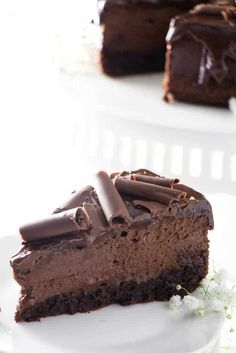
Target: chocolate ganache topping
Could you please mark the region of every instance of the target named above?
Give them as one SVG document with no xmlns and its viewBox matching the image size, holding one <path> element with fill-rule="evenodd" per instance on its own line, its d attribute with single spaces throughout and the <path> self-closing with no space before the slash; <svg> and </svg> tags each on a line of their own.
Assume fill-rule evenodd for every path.
<svg viewBox="0 0 236 353">
<path fill-rule="evenodd" d="M 197 5 L 193 10 L 186 14 L 176 18 L 171 21 L 169 30 L 166 38 L 168 45 L 172 45 L 183 37 L 189 36 L 194 40 L 202 45 L 202 54 L 200 62 L 197 83 L 200 85 L 207 85 L 210 79 L 212 79 L 220 86 L 226 78 L 229 78 L 229 67 L 232 61 L 236 61 L 236 6 L 222 6 L 224 2 L 223 3 L 219 1 L 214 4 L 205 4 Z M 226 4 L 230 4 L 229 0 Z"/>
<path fill-rule="evenodd" d="M 20 233 L 25 245 L 36 246 L 42 244 L 69 240 L 80 239 L 82 247 L 88 246 L 88 244 L 104 236 L 114 236 L 119 233 L 130 228 L 143 227 L 153 223 L 154 219 L 162 215 L 167 217 L 171 214 L 176 215 L 181 212 L 182 216 L 191 217 L 199 215 L 203 215 L 208 218 L 209 228 L 213 228 L 213 219 L 210 205 L 203 195 L 192 189 L 182 184 L 179 184 L 179 180 L 162 177 L 146 169 L 142 169 L 129 172 L 113 173 L 109 176 L 106 172 L 102 171 L 98 172 L 95 176 L 95 188 L 89 186 L 79 191 L 73 192 L 68 200 L 45 219 L 41 219 L 29 224 L 23 225 L 20 229 Z"/>
</svg>

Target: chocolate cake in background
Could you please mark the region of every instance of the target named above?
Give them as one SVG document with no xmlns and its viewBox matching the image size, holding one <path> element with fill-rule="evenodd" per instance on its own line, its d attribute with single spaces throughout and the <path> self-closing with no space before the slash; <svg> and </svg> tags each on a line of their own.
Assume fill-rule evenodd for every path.
<svg viewBox="0 0 236 353">
<path fill-rule="evenodd" d="M 100 12 L 100 21 L 103 28 L 103 41 L 101 55 L 101 61 L 104 72 L 109 75 L 114 76 L 163 70 L 164 68 L 166 46 L 165 39 L 171 18 L 187 11 L 195 5 L 205 1 L 193 0 L 108 0 L 104 1 L 98 0 L 98 4 Z"/>
<path fill-rule="evenodd" d="M 189 187 L 179 183 L 179 179 L 172 179 L 161 177 L 154 173 L 144 169 L 131 172 L 114 173 L 109 177 L 105 171 L 96 174 L 94 187 L 89 186 L 72 194 L 68 201 L 46 218 L 21 227 L 20 231 L 23 241 L 23 247 L 10 261 L 16 281 L 21 285 L 21 296 L 15 317 L 17 321 L 32 321 L 48 316 L 63 314 L 73 314 L 77 312 L 88 312 L 115 303 L 125 305 L 160 300 L 168 300 L 176 291 L 176 285 L 180 284 L 191 292 L 197 287 L 201 279 L 206 276 L 208 269 L 208 255 L 209 249 L 208 230 L 213 229 L 213 218 L 210 204 L 203 195 Z"/>
<path fill-rule="evenodd" d="M 167 37 L 167 49 L 166 72 L 164 81 L 165 97 L 167 101 L 179 100 L 196 103 L 219 105 L 227 105 L 230 98 L 236 96 L 236 8 L 232 6 L 226 6 L 209 4 L 207 5 L 198 5 L 193 10 L 186 14 L 177 17 L 171 21 L 170 28 Z M 230 3 L 224 1 L 218 1 L 217 3 L 221 4 Z"/>
<path fill-rule="evenodd" d="M 236 96 L 236 0 L 121 0 L 97 0 L 100 13 L 100 22 L 103 29 L 103 40 L 101 54 L 101 60 L 103 71 L 110 76 L 115 76 L 163 70 L 165 64 L 164 97 L 167 102 L 178 100 L 195 103 L 226 106 L 230 98 Z M 166 51 L 166 40 L 167 42 L 167 54 Z"/>
</svg>

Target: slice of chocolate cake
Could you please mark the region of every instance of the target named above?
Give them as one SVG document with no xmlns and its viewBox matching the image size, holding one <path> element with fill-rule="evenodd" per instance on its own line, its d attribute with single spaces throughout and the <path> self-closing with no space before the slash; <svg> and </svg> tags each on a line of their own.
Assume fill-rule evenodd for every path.
<svg viewBox="0 0 236 353">
<path fill-rule="evenodd" d="M 171 102 L 175 100 L 190 102 L 226 106 L 230 98 L 236 96 L 236 7 L 224 5 L 231 1 L 218 1 L 218 5 L 198 5 L 190 12 L 172 20 L 167 37 L 167 53 L 166 70 L 164 82 L 165 96 L 166 101 Z"/>
<path fill-rule="evenodd" d="M 98 0 L 98 4 L 100 12 L 100 21 L 103 28 L 103 42 L 101 56 L 101 61 L 104 72 L 112 76 L 117 76 L 121 75 L 145 72 L 158 71 L 164 69 L 165 54 L 166 46 L 165 39 L 171 18 L 188 10 L 198 3 L 206 1 L 192 0 L 108 0 L 104 1 Z"/>
<path fill-rule="evenodd" d="M 73 193 L 68 201 L 46 218 L 19 228 L 23 241 L 23 247 L 10 261 L 16 281 L 21 285 L 21 296 L 15 317 L 16 321 L 33 321 L 43 317 L 62 314 L 73 314 L 77 312 L 88 312 L 115 303 L 123 305 L 159 300 L 168 300 L 176 291 L 176 285 L 180 284 L 191 292 L 196 288 L 202 278 L 206 276 L 208 269 L 208 230 L 213 228 L 213 218 L 210 204 L 202 194 L 182 184 L 176 179 L 166 179 L 144 169 L 132 172 L 113 173 L 110 177 L 104 172 L 99 172 L 95 178 L 95 188 L 90 186 L 80 191 Z"/>
</svg>

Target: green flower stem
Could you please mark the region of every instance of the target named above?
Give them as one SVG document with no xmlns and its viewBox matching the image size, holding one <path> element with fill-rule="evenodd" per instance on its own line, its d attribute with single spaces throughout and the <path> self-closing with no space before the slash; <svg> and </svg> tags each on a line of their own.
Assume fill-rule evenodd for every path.
<svg viewBox="0 0 236 353">
<path fill-rule="evenodd" d="M 209 292 L 209 284 L 208 286 L 205 290 L 205 287 L 200 287 L 202 288 L 204 292 L 204 296 L 203 300 L 205 300 L 207 296 L 210 300 L 211 298 L 211 296 Z"/>
</svg>

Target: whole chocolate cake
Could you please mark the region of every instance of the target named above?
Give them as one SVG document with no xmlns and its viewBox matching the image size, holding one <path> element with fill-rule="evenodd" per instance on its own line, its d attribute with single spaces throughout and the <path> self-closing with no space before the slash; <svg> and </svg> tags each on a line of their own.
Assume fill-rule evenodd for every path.
<svg viewBox="0 0 236 353">
<path fill-rule="evenodd" d="M 198 5 L 190 12 L 181 16 L 177 17 L 171 21 L 170 28 L 167 37 L 167 52 L 166 71 L 164 83 L 165 97 L 167 101 L 179 100 L 197 103 L 219 105 L 227 105 L 230 98 L 236 96 L 236 8 L 232 6 L 226 6 L 209 4 L 207 5 Z M 223 4 L 228 2 L 222 1 L 217 3 Z"/>
<path fill-rule="evenodd" d="M 103 39 L 101 55 L 101 61 L 104 72 L 111 76 L 163 70 L 164 68 L 166 46 L 165 39 L 171 18 L 175 16 L 183 13 L 190 9 L 195 5 L 199 3 L 205 2 L 205 0 L 108 0 L 104 1 L 98 0 L 98 4 L 100 12 L 100 19 L 103 30 Z"/>
<path fill-rule="evenodd" d="M 180 284 L 191 292 L 197 287 L 201 279 L 205 277 L 208 271 L 208 230 L 213 228 L 213 218 L 210 204 L 203 195 L 189 187 L 179 183 L 178 179 L 168 179 L 146 170 L 142 169 L 131 172 L 114 173 L 109 177 L 107 173 L 102 171 L 96 174 L 94 187 L 89 186 L 72 194 L 68 201 L 46 218 L 20 227 L 20 233 L 23 239 L 23 247 L 10 261 L 16 281 L 21 285 L 21 296 L 15 317 L 16 321 L 33 321 L 43 317 L 62 314 L 73 314 L 77 312 L 88 312 L 115 303 L 123 305 L 159 300 L 168 300 L 176 291 L 176 285 Z"/>
</svg>

